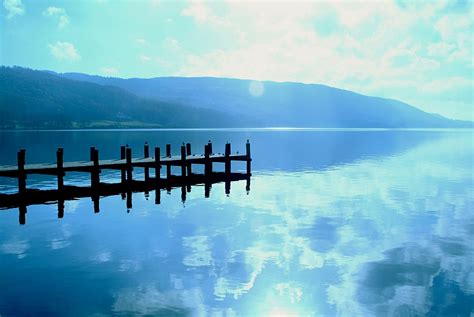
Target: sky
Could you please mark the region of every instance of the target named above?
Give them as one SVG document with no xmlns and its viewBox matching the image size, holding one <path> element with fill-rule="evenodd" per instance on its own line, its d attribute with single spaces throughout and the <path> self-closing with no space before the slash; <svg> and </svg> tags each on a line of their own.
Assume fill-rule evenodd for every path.
<svg viewBox="0 0 474 317">
<path fill-rule="evenodd" d="M 0 19 L 0 64 L 9 66 L 16 65 L 30 68 L 63 72 L 79 72 L 116 77 L 207 76 L 325 84 L 369 95 L 397 99 L 429 112 L 437 113 L 450 118 L 474 120 L 473 89 L 474 85 L 473 56 L 474 2 L 470 1 L 300 1 L 261 2 L 239 1 L 215 1 L 211 2 L 143 0 L 130 1 L 116 0 L 57 1 L 53 0 L 1 0 Z"/>
</svg>

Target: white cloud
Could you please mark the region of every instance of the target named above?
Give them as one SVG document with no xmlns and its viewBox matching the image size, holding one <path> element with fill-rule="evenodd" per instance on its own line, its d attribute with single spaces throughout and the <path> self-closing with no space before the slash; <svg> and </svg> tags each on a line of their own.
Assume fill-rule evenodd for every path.
<svg viewBox="0 0 474 317">
<path fill-rule="evenodd" d="M 62 8 L 61 8 L 50 6 L 45 10 L 43 11 L 43 15 L 48 16 L 53 16 L 58 14 L 62 14 L 66 11 Z"/>
<path fill-rule="evenodd" d="M 197 76 L 236 77 L 260 80 L 291 81 L 311 83 L 322 83 L 363 93 L 404 100 L 401 96 L 409 88 L 423 85 L 436 79 L 441 79 L 446 76 L 465 76 L 465 74 L 450 72 L 448 63 L 461 63 L 465 68 L 472 68 L 473 61 L 472 44 L 472 23 L 467 14 L 446 15 L 443 11 L 447 3 L 422 3 L 402 8 L 393 2 L 336 1 L 332 2 L 312 1 L 295 3 L 283 2 L 269 4 L 265 2 L 235 2 L 229 1 L 222 3 L 192 1 L 181 13 L 217 34 L 233 40 L 231 44 L 217 41 L 211 43 L 206 51 L 198 53 L 188 51 L 178 75 Z M 423 105 L 418 105 L 428 109 L 430 104 L 428 94 Z M 394 83 L 398 85 L 398 89 L 385 89 Z M 442 36 L 433 42 L 435 31 Z"/>
<path fill-rule="evenodd" d="M 65 27 L 66 26 L 70 23 L 69 17 L 67 15 L 63 15 L 59 17 L 58 27 L 61 28 Z"/>
<path fill-rule="evenodd" d="M 216 26 L 227 26 L 228 22 L 224 19 L 212 13 L 212 11 L 208 4 L 203 2 L 197 1 L 191 1 L 189 6 L 188 6 L 181 11 L 181 15 L 191 17 L 195 19 L 199 23 L 210 23 Z"/>
<path fill-rule="evenodd" d="M 143 38 L 136 38 L 135 41 L 137 44 L 142 45 L 148 45 L 148 42 Z"/>
<path fill-rule="evenodd" d="M 165 39 L 164 44 L 168 49 L 172 49 L 175 50 L 180 48 L 180 46 L 179 41 L 173 38 L 169 37 Z"/>
<path fill-rule="evenodd" d="M 441 94 L 447 92 L 449 92 L 452 96 L 456 90 L 470 90 L 472 87 L 472 83 L 469 79 L 462 77 L 456 76 L 454 77 L 450 77 L 446 79 L 436 79 L 426 83 L 419 88 L 423 91 L 428 92 L 432 94 Z"/>
<path fill-rule="evenodd" d="M 449 46 L 451 49 L 451 53 L 448 58 L 448 62 L 466 62 L 472 66 L 473 59 L 472 38 L 472 30 L 474 27 L 474 21 L 468 16 L 451 15 L 443 15 L 439 20 L 436 21 L 434 28 L 441 35 L 442 42 L 438 43 L 438 48 Z"/>
<path fill-rule="evenodd" d="M 451 52 L 455 49 L 455 45 L 444 42 L 436 42 L 438 43 L 433 43 L 428 46 L 428 55 L 431 56 L 440 57 L 444 57 L 449 56 Z"/>
<path fill-rule="evenodd" d="M 469 27 L 472 25 L 472 21 L 467 17 L 460 17 L 457 15 L 445 15 L 438 20 L 435 25 L 435 28 L 439 33 L 443 39 L 448 40 L 455 38 L 459 33 L 465 31 L 469 31 Z"/>
<path fill-rule="evenodd" d="M 154 60 L 156 64 L 162 67 L 167 67 L 171 64 L 168 61 L 159 57 L 156 57 Z"/>
<path fill-rule="evenodd" d="M 25 9 L 23 4 L 21 0 L 4 0 L 3 5 L 7 12 L 8 12 L 7 17 L 7 18 L 11 18 L 17 15 L 22 15 L 25 13 Z"/>
<path fill-rule="evenodd" d="M 117 68 L 111 67 L 102 67 L 101 69 L 100 67 L 100 72 L 103 74 L 110 76 L 114 76 L 119 74 L 119 70 Z"/>
<path fill-rule="evenodd" d="M 51 54 L 58 59 L 62 60 L 75 61 L 79 60 L 82 58 L 81 57 L 76 49 L 72 43 L 66 42 L 57 41 L 56 43 L 48 45 L 50 49 Z"/>
<path fill-rule="evenodd" d="M 152 58 L 146 55 L 140 55 L 139 58 L 142 63 L 145 63 L 150 61 L 151 59 Z"/>
<path fill-rule="evenodd" d="M 70 23 L 70 21 L 69 17 L 66 12 L 65 9 L 57 7 L 51 6 L 45 10 L 43 11 L 43 15 L 47 17 L 57 18 L 58 22 L 58 28 L 62 28 L 66 26 Z"/>
</svg>

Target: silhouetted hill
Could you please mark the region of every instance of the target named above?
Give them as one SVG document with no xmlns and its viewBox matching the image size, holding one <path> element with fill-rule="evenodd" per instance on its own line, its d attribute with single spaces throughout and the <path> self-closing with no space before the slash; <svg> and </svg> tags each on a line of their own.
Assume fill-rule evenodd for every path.
<svg viewBox="0 0 474 317">
<path fill-rule="evenodd" d="M 116 86 L 142 97 L 153 98 L 168 102 L 221 111 L 232 114 L 251 115 L 262 126 L 323 127 L 365 127 L 388 128 L 429 128 L 474 127 L 472 122 L 447 119 L 439 115 L 424 112 L 412 106 L 395 100 L 361 95 L 350 91 L 314 84 L 263 82 L 264 92 L 260 97 L 254 97 L 249 92 L 249 86 L 252 81 L 246 80 L 219 78 L 207 78 L 163 77 L 147 79 L 134 78 L 130 79 L 108 78 L 77 73 L 68 73 L 60 75 L 69 78 L 96 83 L 101 85 Z"/>
<path fill-rule="evenodd" d="M 17 67 L 0 67 L 0 128 L 90 128 L 113 127 L 225 127 L 235 125 L 236 120 L 232 116 L 216 111 L 208 109 L 199 109 L 192 107 L 179 105 L 173 102 L 166 102 L 142 98 L 116 87 L 104 86 L 92 83 L 64 78 L 50 72 L 38 71 Z"/>
</svg>

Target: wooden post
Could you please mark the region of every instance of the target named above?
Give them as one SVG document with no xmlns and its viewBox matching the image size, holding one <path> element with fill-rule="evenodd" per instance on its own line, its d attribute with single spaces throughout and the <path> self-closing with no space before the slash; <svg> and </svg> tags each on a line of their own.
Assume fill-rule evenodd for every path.
<svg viewBox="0 0 474 317">
<path fill-rule="evenodd" d="M 98 203 L 98 199 L 97 189 L 95 189 L 99 186 L 100 182 L 99 173 L 100 172 L 99 167 L 99 152 L 95 147 L 91 147 L 90 150 L 90 158 L 93 163 L 93 166 L 91 172 L 91 177 L 92 199 L 94 207 L 94 211 L 96 214 L 99 210 Z"/>
<path fill-rule="evenodd" d="M 156 189 L 159 190 L 160 188 L 160 179 L 161 181 L 160 174 L 161 169 L 160 156 L 161 156 L 159 147 L 155 147 L 154 151 L 155 159 L 154 167 L 155 169 L 155 181 Z"/>
<path fill-rule="evenodd" d="M 207 146 L 206 144 L 204 148 L 205 162 L 205 177 L 207 178 L 211 176 L 212 172 L 212 164 L 210 160 L 210 150 L 209 143 Z"/>
<path fill-rule="evenodd" d="M 127 182 L 130 183 L 132 182 L 132 149 L 130 148 L 126 148 L 126 162 L 127 178 Z"/>
<path fill-rule="evenodd" d="M 92 147 L 91 150 L 91 161 L 93 162 L 93 166 L 91 174 L 91 187 L 95 187 L 99 186 L 100 181 L 99 174 L 100 173 L 99 166 L 99 151 L 96 149 Z"/>
<path fill-rule="evenodd" d="M 231 172 L 231 162 L 230 157 L 231 149 L 231 145 L 230 143 L 226 143 L 225 146 L 225 174 L 226 176 L 230 176 Z"/>
<path fill-rule="evenodd" d="M 160 161 L 161 157 L 160 149 L 159 147 L 155 147 L 154 151 L 155 159 L 155 165 L 154 163 L 155 171 L 155 204 L 160 204 L 161 200 L 161 188 L 160 184 L 161 178 L 160 179 L 161 169 L 161 165 Z"/>
<path fill-rule="evenodd" d="M 62 191 L 64 188 L 64 179 L 63 162 L 64 164 L 63 155 L 63 148 L 58 148 L 56 153 L 57 161 L 57 176 L 58 186 L 57 184 L 58 191 Z"/>
<path fill-rule="evenodd" d="M 247 140 L 246 147 L 246 155 L 247 175 L 251 176 L 251 158 L 250 145 L 249 140 Z"/>
<path fill-rule="evenodd" d="M 121 146 L 120 151 L 120 158 L 121 160 L 125 160 L 126 158 L 126 148 L 125 146 Z M 126 172 L 125 168 L 121 168 L 121 182 L 123 185 L 126 181 Z"/>
<path fill-rule="evenodd" d="M 90 160 L 93 161 L 94 154 L 95 150 L 95 147 L 90 147 Z"/>
<path fill-rule="evenodd" d="M 95 152 L 95 147 L 90 147 L 90 161 L 93 162 L 94 162 Z M 91 187 L 94 187 L 95 185 L 94 171 L 94 167 L 92 167 L 91 174 Z"/>
<path fill-rule="evenodd" d="M 183 142 L 183 145 L 181 147 L 181 175 L 182 177 L 186 177 L 186 148 Z"/>
<path fill-rule="evenodd" d="M 26 193 L 26 179 L 27 177 L 25 171 L 26 151 L 25 149 L 21 149 L 17 154 L 18 172 L 18 188 L 20 195 L 22 195 Z"/>
<path fill-rule="evenodd" d="M 208 142 L 209 152 L 211 156 L 213 152 L 212 147 L 212 143 L 210 139 Z"/>
<path fill-rule="evenodd" d="M 169 180 L 171 176 L 171 165 L 169 164 L 167 164 L 166 169 L 167 167 L 166 171 L 167 179 Z M 171 157 L 171 146 L 170 144 L 166 144 L 166 155 L 167 157 Z"/>
<path fill-rule="evenodd" d="M 187 173 L 188 177 L 190 177 L 192 173 L 192 163 L 188 161 L 187 166 Z M 191 156 L 191 145 L 192 144 L 188 143 L 186 145 L 186 154 L 187 156 Z"/>
<path fill-rule="evenodd" d="M 149 158 L 149 146 L 147 142 L 145 142 L 144 149 L 144 156 L 145 158 Z M 145 180 L 147 183 L 149 180 L 149 169 L 150 168 L 146 167 L 144 169 L 145 176 L 144 174 Z"/>
<path fill-rule="evenodd" d="M 204 146 L 205 165 L 204 166 L 205 180 L 204 178 L 205 184 L 205 198 L 209 198 L 210 196 L 211 184 L 212 166 L 212 162 L 210 161 L 210 157 L 212 145 L 211 146 L 210 141 L 208 144 Z"/>
</svg>

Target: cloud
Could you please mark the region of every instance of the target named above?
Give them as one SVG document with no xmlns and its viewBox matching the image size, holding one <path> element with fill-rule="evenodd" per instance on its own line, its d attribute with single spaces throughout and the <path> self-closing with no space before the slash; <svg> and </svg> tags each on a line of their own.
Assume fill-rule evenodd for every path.
<svg viewBox="0 0 474 317">
<path fill-rule="evenodd" d="M 150 61 L 151 59 L 152 58 L 146 55 L 140 55 L 139 58 L 142 63 L 145 63 Z"/>
<path fill-rule="evenodd" d="M 229 1 L 222 3 L 192 1 L 181 11 L 181 15 L 192 19 L 218 40 L 210 42 L 206 50 L 188 52 L 176 74 L 186 76 L 238 77 L 259 80 L 290 81 L 313 83 L 322 83 L 367 94 L 408 101 L 406 92 L 413 86 L 419 86 L 436 79 L 455 76 L 463 76 L 472 82 L 472 76 L 463 70 L 472 68 L 473 60 L 471 31 L 473 26 L 467 10 L 456 14 L 446 14 L 447 2 L 425 3 L 400 5 L 394 2 L 363 2 L 353 1 L 278 3 L 270 5 L 265 2 L 237 2 Z M 419 106 L 423 109 L 430 109 L 431 101 L 429 95 L 425 95 L 425 101 Z M 398 89 L 385 89 L 396 82 Z M 452 69 L 451 63 L 458 63 L 458 68 Z"/>
<path fill-rule="evenodd" d="M 180 49 L 180 45 L 178 40 L 174 38 L 169 37 L 165 39 L 164 44 L 166 48 L 174 50 Z"/>
<path fill-rule="evenodd" d="M 439 49 L 449 47 L 451 53 L 448 58 L 448 62 L 465 62 L 471 65 L 472 69 L 473 54 L 472 45 L 472 30 L 474 27 L 474 23 L 469 16 L 460 16 L 457 14 L 452 14 L 448 15 L 444 15 L 436 21 L 434 28 L 439 34 L 442 41 L 438 43 L 436 47 L 432 47 L 431 53 L 435 48 Z"/>
<path fill-rule="evenodd" d="M 70 23 L 70 21 L 69 17 L 66 12 L 65 9 L 57 7 L 51 6 L 44 10 L 42 14 L 47 17 L 57 18 L 58 22 L 58 28 L 62 28 L 66 26 Z"/>
<path fill-rule="evenodd" d="M 449 56 L 451 52 L 455 49 L 455 45 L 443 42 L 436 42 L 438 43 L 433 43 L 428 46 L 428 54 L 429 56 L 440 57 L 445 57 Z"/>
<path fill-rule="evenodd" d="M 199 23 L 208 23 L 212 24 L 216 26 L 227 26 L 228 22 L 224 19 L 212 13 L 211 9 L 207 3 L 196 1 L 191 1 L 189 5 L 181 11 L 181 15 L 191 17 L 195 19 Z"/>
<path fill-rule="evenodd" d="M 72 43 L 66 42 L 57 41 L 56 43 L 48 45 L 50 49 L 51 54 L 56 58 L 60 60 L 75 61 L 77 61 L 81 59 L 81 57 L 76 49 Z"/>
<path fill-rule="evenodd" d="M 8 12 L 7 17 L 7 18 L 11 18 L 17 15 L 22 15 L 25 13 L 25 9 L 23 4 L 21 0 L 4 0 L 3 5 L 7 12 Z"/>
<path fill-rule="evenodd" d="M 115 76 L 119 74 L 119 70 L 117 68 L 111 67 L 101 67 L 100 70 L 101 73 L 110 76 Z"/>
<path fill-rule="evenodd" d="M 140 45 L 148 45 L 148 42 L 143 38 L 138 38 L 134 40 L 136 41 L 135 42 Z"/>
</svg>

